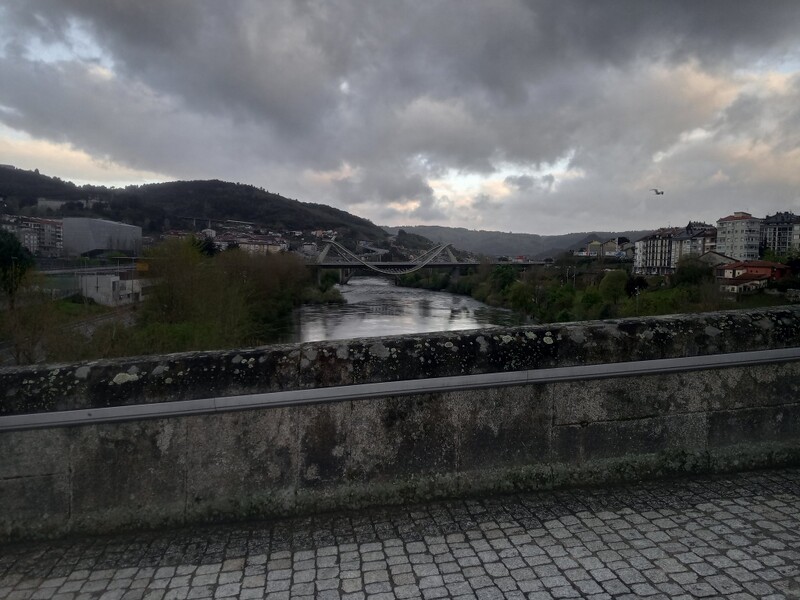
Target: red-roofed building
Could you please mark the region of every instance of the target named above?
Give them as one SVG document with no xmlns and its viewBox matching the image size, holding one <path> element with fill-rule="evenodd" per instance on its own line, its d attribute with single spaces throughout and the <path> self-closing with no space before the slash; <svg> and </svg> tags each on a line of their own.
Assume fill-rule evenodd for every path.
<svg viewBox="0 0 800 600">
<path fill-rule="evenodd" d="M 790 271 L 789 267 L 780 263 L 755 260 L 757 261 L 743 261 L 718 266 L 716 272 L 721 291 L 736 294 L 751 293 L 767 286 L 769 281 L 780 279 L 788 275 Z"/>
<path fill-rule="evenodd" d="M 755 261 L 745 261 L 726 264 L 718 267 L 718 276 L 727 279 L 732 279 L 744 274 L 764 277 L 769 280 L 778 280 L 788 275 L 790 271 L 789 267 L 784 264 L 768 261 L 753 260 Z"/>
<path fill-rule="evenodd" d="M 747 273 L 743 273 L 735 277 L 722 279 L 720 281 L 720 291 L 737 294 L 754 292 L 762 288 L 766 287 L 768 280 L 768 276 Z"/>
</svg>

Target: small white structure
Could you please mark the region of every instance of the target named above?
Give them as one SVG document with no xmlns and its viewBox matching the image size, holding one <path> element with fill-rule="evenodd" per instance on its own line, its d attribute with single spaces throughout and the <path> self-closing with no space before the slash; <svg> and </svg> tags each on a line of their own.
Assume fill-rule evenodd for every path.
<svg viewBox="0 0 800 600">
<path fill-rule="evenodd" d="M 147 288 L 153 283 L 149 280 L 137 279 L 122 279 L 119 274 L 99 273 L 85 273 L 78 276 L 78 286 L 82 295 L 93 300 L 99 304 L 107 306 L 120 306 L 135 303 L 142 300 Z"/>
</svg>

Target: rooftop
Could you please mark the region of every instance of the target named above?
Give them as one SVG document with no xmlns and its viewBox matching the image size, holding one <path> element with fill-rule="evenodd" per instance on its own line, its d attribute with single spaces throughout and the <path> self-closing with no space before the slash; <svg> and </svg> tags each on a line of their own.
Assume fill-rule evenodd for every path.
<svg viewBox="0 0 800 600">
<path fill-rule="evenodd" d="M 732 268 L 744 268 L 748 267 L 757 268 L 771 268 L 788 269 L 789 267 L 784 264 L 770 261 L 756 260 L 752 260 L 750 261 L 739 261 L 724 265 L 723 268 L 729 269 Z"/>
<path fill-rule="evenodd" d="M 717 221 L 719 222 L 737 221 L 742 220 L 762 220 L 752 216 L 750 213 L 742 212 L 735 212 L 734 214 L 720 219 Z"/>
</svg>

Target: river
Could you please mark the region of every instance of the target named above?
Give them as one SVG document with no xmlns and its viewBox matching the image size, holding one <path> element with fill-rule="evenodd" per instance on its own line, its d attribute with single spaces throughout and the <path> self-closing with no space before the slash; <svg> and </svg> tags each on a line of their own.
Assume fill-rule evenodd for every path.
<svg viewBox="0 0 800 600">
<path fill-rule="evenodd" d="M 337 286 L 347 302 L 343 305 L 310 305 L 299 308 L 295 314 L 295 326 L 292 342 L 317 341 L 472 329 L 493 326 L 506 326 L 524 323 L 524 318 L 508 310 L 490 307 L 469 297 L 414 288 L 396 286 L 387 279 L 372 277 L 355 277 L 347 285 Z"/>
</svg>

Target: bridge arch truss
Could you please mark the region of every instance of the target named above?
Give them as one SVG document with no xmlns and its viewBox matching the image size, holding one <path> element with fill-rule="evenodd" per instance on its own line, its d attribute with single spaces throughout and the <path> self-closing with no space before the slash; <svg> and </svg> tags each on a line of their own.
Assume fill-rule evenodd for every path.
<svg viewBox="0 0 800 600">
<path fill-rule="evenodd" d="M 440 244 L 430 249 L 415 259 L 412 266 L 398 266 L 382 265 L 372 263 L 355 254 L 340 244 L 332 240 L 326 240 L 324 249 L 317 258 L 317 264 L 326 266 L 357 267 L 356 263 L 374 272 L 389 276 L 396 276 L 409 274 L 417 271 L 435 262 L 443 256 L 449 264 L 458 262 L 452 251 L 452 244 Z M 326 262 L 331 248 L 345 260 L 339 264 Z"/>
</svg>

